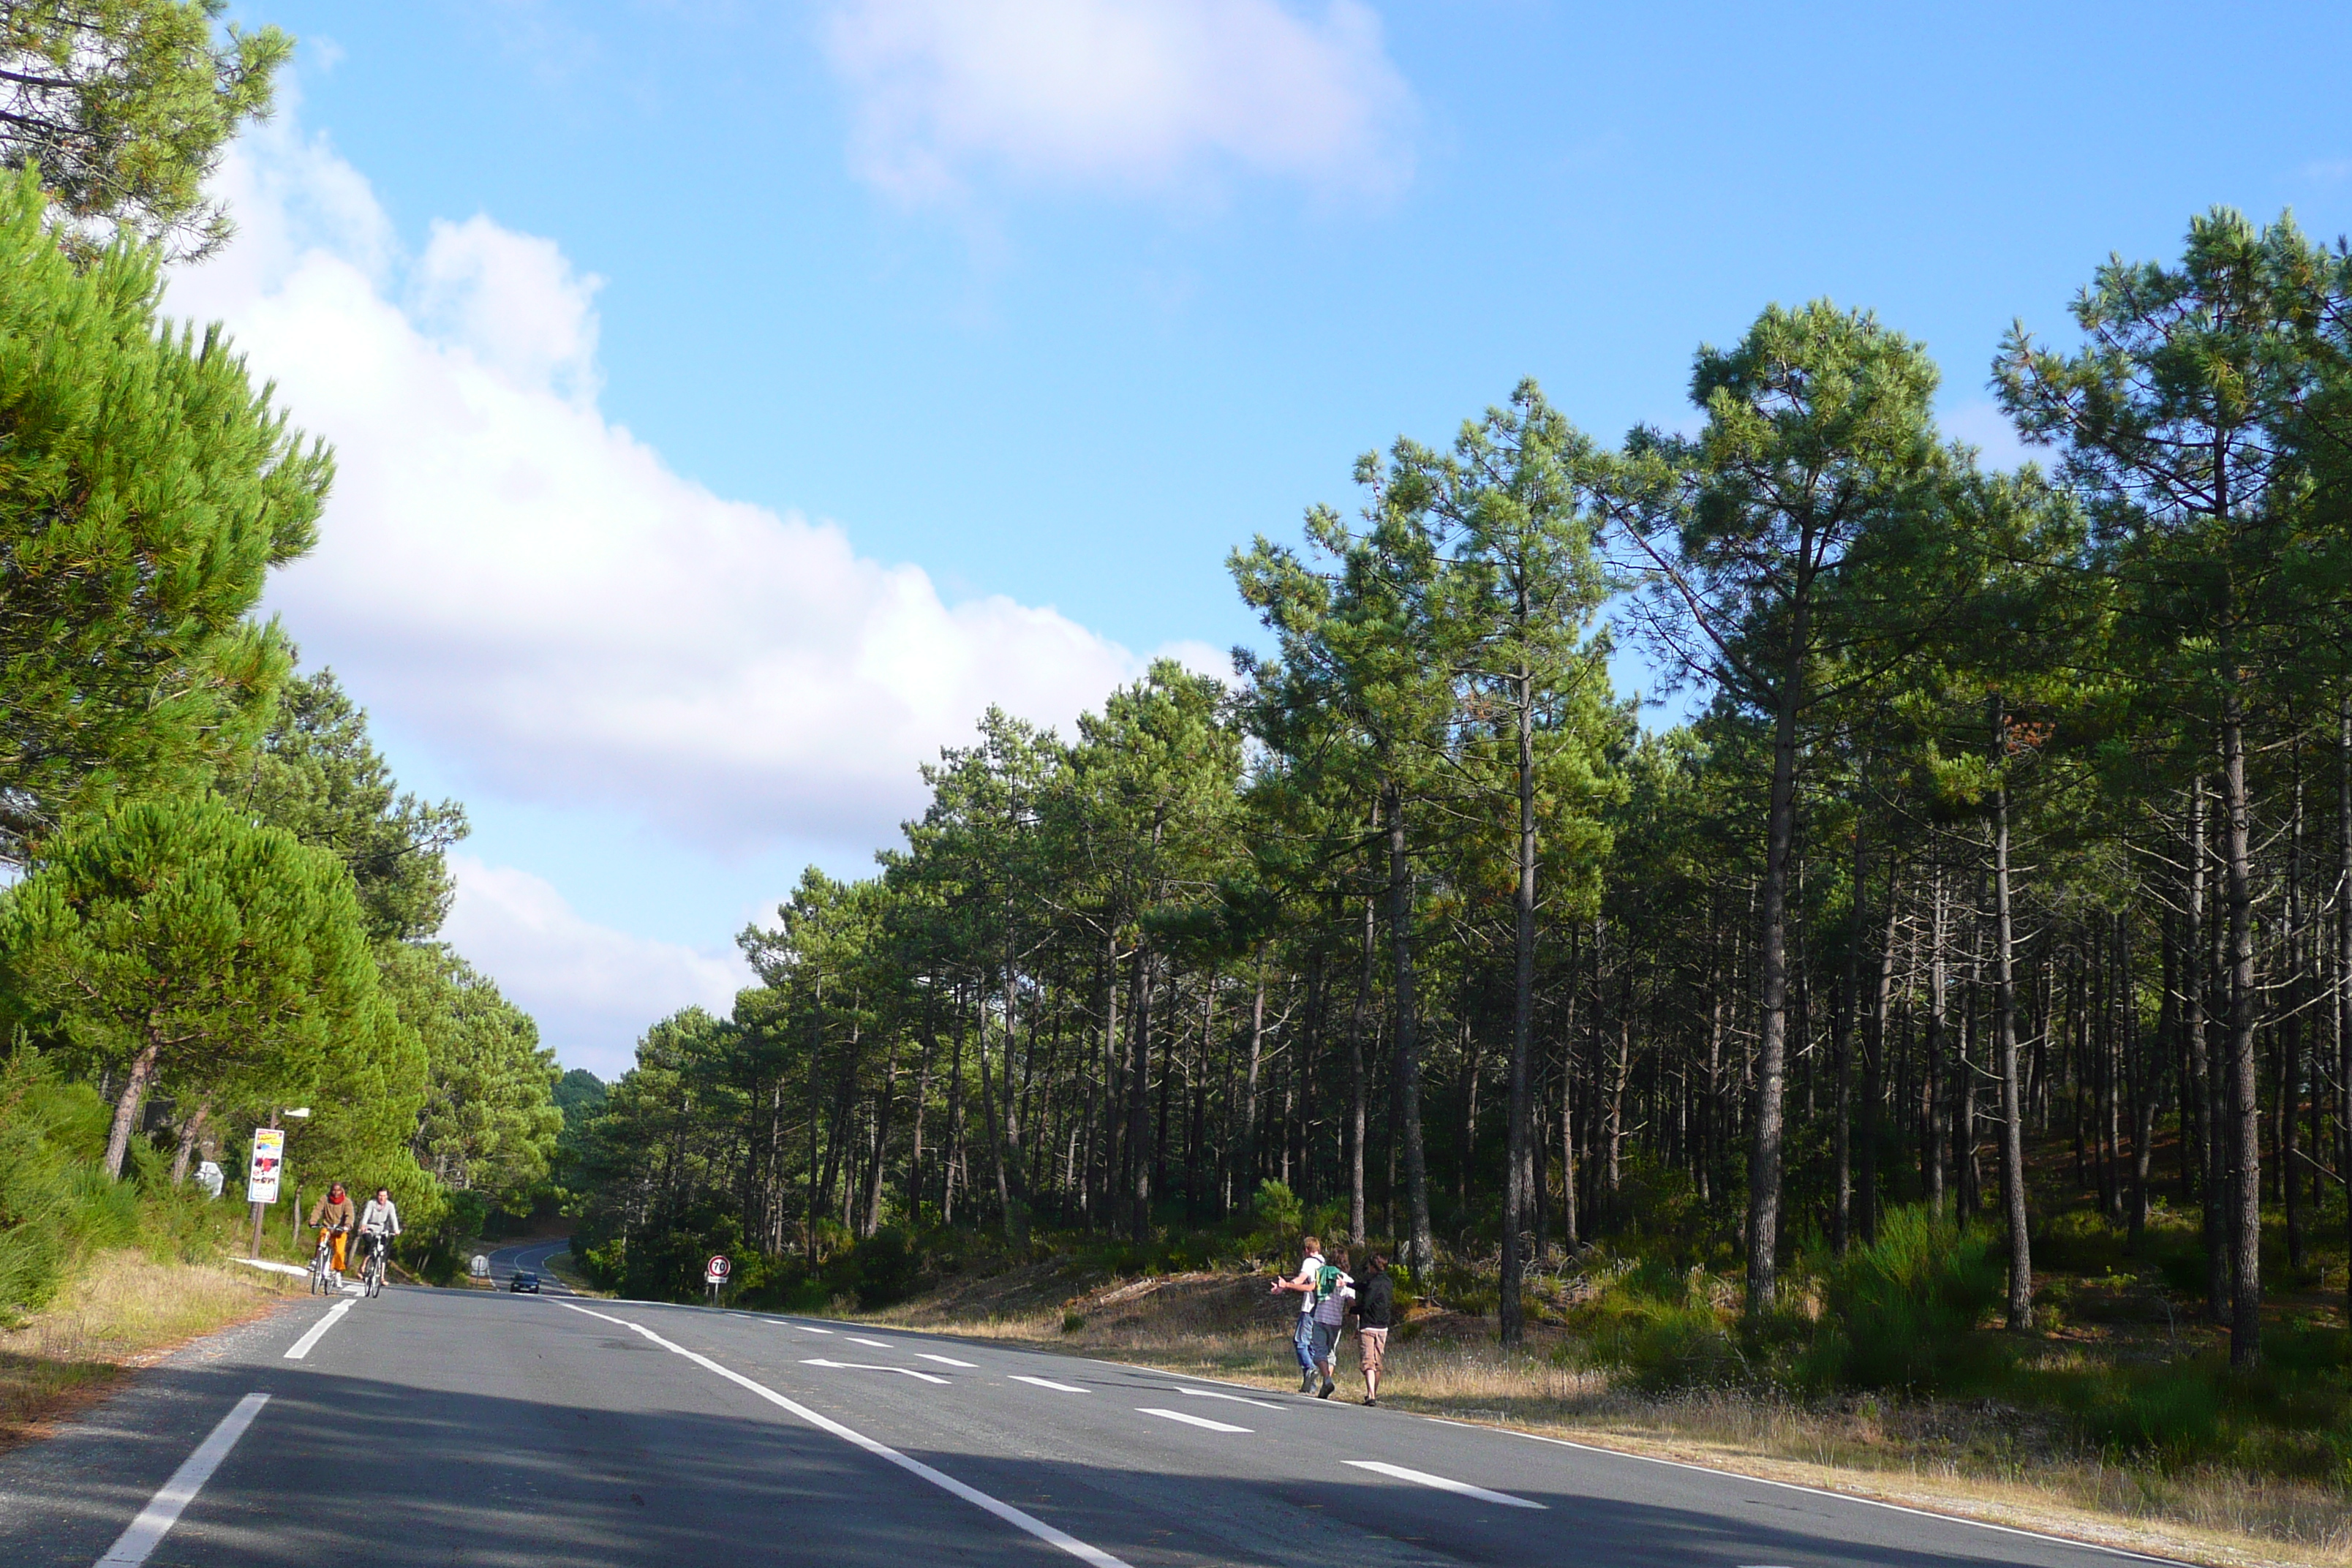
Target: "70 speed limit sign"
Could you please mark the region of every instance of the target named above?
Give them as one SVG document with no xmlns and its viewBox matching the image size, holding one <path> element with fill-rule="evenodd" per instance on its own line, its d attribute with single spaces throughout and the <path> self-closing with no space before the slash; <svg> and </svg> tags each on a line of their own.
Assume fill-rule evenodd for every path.
<svg viewBox="0 0 2352 1568">
<path fill-rule="evenodd" d="M 706 1284 L 719 1284 L 726 1281 L 731 1270 L 730 1259 L 725 1255 L 714 1255 L 707 1261 L 705 1278 Z"/>
</svg>

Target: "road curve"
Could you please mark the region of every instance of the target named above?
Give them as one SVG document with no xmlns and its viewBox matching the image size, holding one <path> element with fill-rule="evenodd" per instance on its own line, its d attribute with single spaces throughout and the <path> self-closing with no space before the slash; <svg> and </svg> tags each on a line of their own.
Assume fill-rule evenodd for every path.
<svg viewBox="0 0 2352 1568">
<path fill-rule="evenodd" d="M 190 1348 L 47 1440 L 0 1456 L 0 1563 L 235 1568 L 354 1559 L 395 1565 L 770 1563 L 1063 1565 L 1573 1564 L 1577 1568 L 1948 1568 L 1994 1563 L 2092 1568 L 2152 1559 L 1737 1477 L 1424 1417 L 968 1341 L 801 1318 L 626 1302 L 394 1288 L 373 1301 L 308 1302 Z"/>
<path fill-rule="evenodd" d="M 555 1240 L 520 1243 L 493 1250 L 487 1255 L 492 1280 L 500 1290 L 506 1289 L 516 1272 L 525 1270 L 539 1274 L 542 1293 L 568 1295 L 574 1292 L 547 1268 L 548 1258 L 571 1250 L 568 1237 Z"/>
</svg>

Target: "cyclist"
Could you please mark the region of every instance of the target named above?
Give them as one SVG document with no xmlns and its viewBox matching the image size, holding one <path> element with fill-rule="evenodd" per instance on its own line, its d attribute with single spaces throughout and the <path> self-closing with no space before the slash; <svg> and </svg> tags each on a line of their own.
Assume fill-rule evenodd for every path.
<svg viewBox="0 0 2352 1568">
<path fill-rule="evenodd" d="M 356 1212 L 342 1183 L 339 1181 L 332 1184 L 328 1194 L 314 1208 L 310 1219 L 310 1226 L 323 1230 L 322 1239 L 331 1239 L 332 1272 L 341 1276 L 345 1270 L 349 1236 L 356 1222 Z"/>
<path fill-rule="evenodd" d="M 363 1252 L 368 1257 L 373 1256 L 403 1232 L 397 1209 L 387 1188 L 379 1187 L 362 1210 L 358 1223 L 358 1231 L 363 1242 Z"/>
</svg>

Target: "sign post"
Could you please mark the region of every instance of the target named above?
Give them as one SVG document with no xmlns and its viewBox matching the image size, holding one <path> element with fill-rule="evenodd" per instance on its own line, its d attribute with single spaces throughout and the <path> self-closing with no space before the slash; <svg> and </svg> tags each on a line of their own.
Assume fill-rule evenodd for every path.
<svg viewBox="0 0 2352 1568">
<path fill-rule="evenodd" d="M 714 1255 L 708 1260 L 704 1278 L 708 1291 L 708 1304 L 717 1306 L 720 1289 L 726 1282 L 731 1271 L 730 1261 L 725 1255 Z"/>
<path fill-rule="evenodd" d="M 251 1256 L 257 1260 L 260 1257 L 264 1206 L 278 1202 L 283 1162 L 285 1132 L 275 1125 L 255 1129 L 247 1179 L 247 1192 L 251 1207 L 252 1226 Z"/>
</svg>

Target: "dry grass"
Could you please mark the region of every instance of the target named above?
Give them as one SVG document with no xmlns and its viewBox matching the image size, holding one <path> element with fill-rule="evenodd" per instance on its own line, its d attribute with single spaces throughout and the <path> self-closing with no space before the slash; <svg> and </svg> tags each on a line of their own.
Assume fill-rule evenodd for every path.
<svg viewBox="0 0 2352 1568">
<path fill-rule="evenodd" d="M 190 1339 L 257 1315 L 298 1288 L 289 1278 L 235 1266 L 159 1263 L 136 1249 L 100 1254 L 70 1279 L 53 1305 L 16 1330 L 0 1331 L 0 1447 L 39 1435 L 40 1426 L 102 1393 L 129 1368 L 146 1364 Z"/>
<path fill-rule="evenodd" d="M 1393 1336 L 1381 1401 L 1412 1412 L 1495 1425 L 2207 1563 L 2352 1565 L 2352 1504 L 2334 1488 L 2221 1472 L 2110 1464 L 2070 1443 L 2056 1421 L 1987 1403 L 1896 1402 L 1862 1397 L 1812 1405 L 1738 1389 L 1647 1395 L 1607 1372 L 1551 1354 L 1572 1342 L 1538 1331 L 1528 1351 L 1506 1352 L 1491 1342 L 1492 1321 L 1423 1312 Z M 1297 1388 L 1287 1310 L 1268 1297 L 1264 1279 L 1202 1273 L 1104 1285 L 1070 1294 L 1071 1277 L 1049 1265 L 939 1292 L 867 1320 L 938 1330 L 1286 1391 Z M 1340 1397 L 1361 1396 L 1347 1354 Z"/>
</svg>

